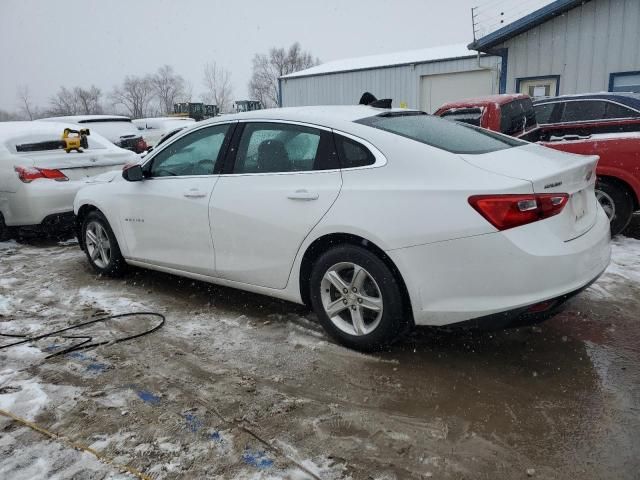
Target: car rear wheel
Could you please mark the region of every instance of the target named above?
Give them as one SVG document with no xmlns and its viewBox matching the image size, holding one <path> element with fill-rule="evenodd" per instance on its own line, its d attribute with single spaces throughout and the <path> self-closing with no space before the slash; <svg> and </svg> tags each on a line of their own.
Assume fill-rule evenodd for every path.
<svg viewBox="0 0 640 480">
<path fill-rule="evenodd" d="M 122 256 L 115 236 L 107 220 L 101 212 L 97 211 L 93 211 L 88 214 L 84 220 L 82 228 L 82 237 L 87 257 L 89 262 L 94 269 L 100 274 L 113 277 L 120 276 L 126 270 L 126 264 Z"/>
<path fill-rule="evenodd" d="M 596 197 L 603 208 L 609 219 L 610 223 L 612 236 L 621 233 L 629 224 L 632 218 L 634 202 L 631 195 L 627 189 L 614 182 L 607 180 L 598 179 L 595 191 Z"/>
<path fill-rule="evenodd" d="M 403 298 L 397 281 L 389 267 L 373 253 L 360 247 L 347 245 L 330 249 L 318 259 L 313 267 L 310 284 L 310 294 L 312 306 L 325 330 L 337 341 L 348 347 L 364 351 L 372 351 L 380 348 L 396 339 L 406 323 L 403 317 Z"/>
</svg>

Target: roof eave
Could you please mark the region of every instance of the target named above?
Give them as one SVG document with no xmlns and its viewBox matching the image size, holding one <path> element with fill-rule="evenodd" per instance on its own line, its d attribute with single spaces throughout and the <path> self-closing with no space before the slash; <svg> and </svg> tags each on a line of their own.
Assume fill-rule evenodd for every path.
<svg viewBox="0 0 640 480">
<path fill-rule="evenodd" d="M 469 49 L 483 52 L 490 53 L 490 49 L 503 42 L 529 30 L 549 20 L 591 0 L 555 0 L 555 1 L 515 21 L 508 25 L 473 42 L 468 45 Z"/>
</svg>

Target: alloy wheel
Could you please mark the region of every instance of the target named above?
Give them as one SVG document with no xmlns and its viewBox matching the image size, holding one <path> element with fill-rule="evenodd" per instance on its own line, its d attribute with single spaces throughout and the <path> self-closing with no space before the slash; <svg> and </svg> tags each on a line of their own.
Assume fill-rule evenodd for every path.
<svg viewBox="0 0 640 480">
<path fill-rule="evenodd" d="M 615 203 L 612 197 L 608 194 L 602 190 L 595 189 L 596 198 L 600 204 L 603 208 L 610 222 L 612 221 L 615 216 L 616 210 Z"/>
<path fill-rule="evenodd" d="M 380 323 L 383 313 L 383 300 L 380 288 L 374 278 L 362 267 L 352 262 L 341 262 L 328 269 L 321 280 L 321 299 L 324 310 L 333 324 L 342 331 L 350 335 L 359 336 L 367 335 L 375 330 Z"/>
<path fill-rule="evenodd" d="M 104 269 L 108 267 L 111 257 L 111 244 L 107 233 L 102 225 L 96 221 L 92 221 L 87 225 L 85 235 L 85 244 L 90 257 L 97 267 Z"/>
</svg>

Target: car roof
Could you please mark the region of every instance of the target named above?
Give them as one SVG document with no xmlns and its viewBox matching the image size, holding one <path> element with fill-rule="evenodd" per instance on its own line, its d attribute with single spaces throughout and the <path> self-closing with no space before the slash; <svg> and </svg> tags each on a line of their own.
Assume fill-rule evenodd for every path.
<svg viewBox="0 0 640 480">
<path fill-rule="evenodd" d="M 339 105 L 337 106 L 314 106 L 296 107 L 276 108 L 259 110 L 232 114 L 226 114 L 198 123 L 197 125 L 209 123 L 219 123 L 224 121 L 247 120 L 273 120 L 296 121 L 303 123 L 317 124 L 329 127 L 334 126 L 385 113 L 394 112 L 410 112 L 414 110 L 395 108 L 390 109 L 378 108 L 362 105 Z"/>
<path fill-rule="evenodd" d="M 566 95 L 554 97 L 549 97 L 534 101 L 534 105 L 575 100 L 610 100 L 638 110 L 640 110 L 640 94 L 623 92 L 603 92 L 599 93 L 590 93 L 584 94 Z"/>
<path fill-rule="evenodd" d="M 499 94 L 497 95 L 490 95 L 479 97 L 463 99 L 458 101 L 448 102 L 439 107 L 438 110 L 445 108 L 447 109 L 454 108 L 463 108 L 473 106 L 484 106 L 493 104 L 501 106 L 517 100 L 527 99 L 531 97 L 525 94 Z"/>
<path fill-rule="evenodd" d="M 43 121 L 64 121 L 74 123 L 85 123 L 105 121 L 123 121 L 130 122 L 131 120 L 129 117 L 117 115 L 72 115 L 68 116 L 61 116 L 44 118 L 38 120 Z"/>
</svg>

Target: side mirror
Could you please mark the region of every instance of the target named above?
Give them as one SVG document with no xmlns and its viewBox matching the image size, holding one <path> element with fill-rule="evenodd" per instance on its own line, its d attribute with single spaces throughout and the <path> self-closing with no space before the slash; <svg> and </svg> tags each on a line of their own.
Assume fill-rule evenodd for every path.
<svg viewBox="0 0 640 480">
<path fill-rule="evenodd" d="M 137 164 L 132 164 L 134 165 L 126 166 L 123 170 L 122 175 L 124 179 L 131 182 L 142 181 L 144 178 L 144 174 L 141 165 Z"/>
</svg>

